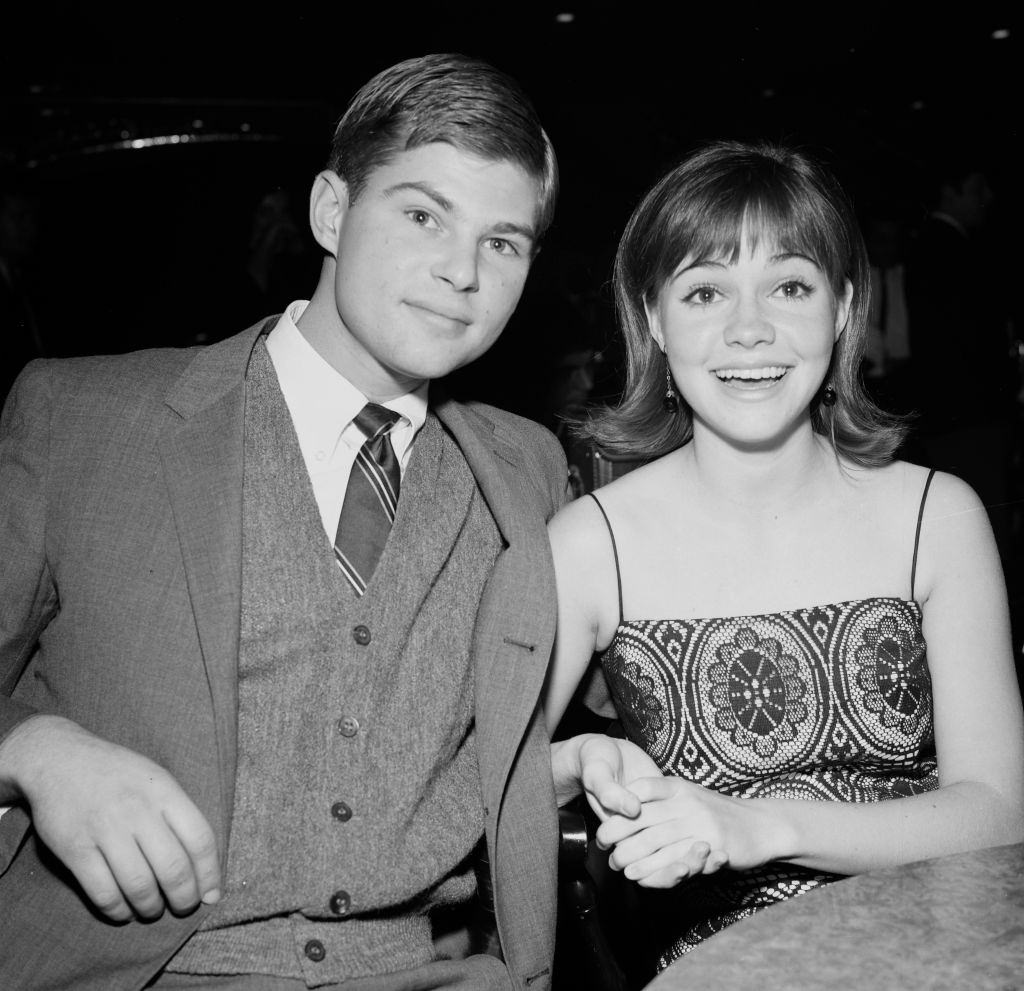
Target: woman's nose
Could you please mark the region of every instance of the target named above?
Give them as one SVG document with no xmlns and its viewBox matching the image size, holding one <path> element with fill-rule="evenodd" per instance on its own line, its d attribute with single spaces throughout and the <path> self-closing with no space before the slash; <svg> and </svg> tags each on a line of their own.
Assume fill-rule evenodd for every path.
<svg viewBox="0 0 1024 991">
<path fill-rule="evenodd" d="M 760 301 L 754 298 L 741 300 L 731 315 L 726 328 L 726 342 L 746 347 L 752 347 L 758 344 L 774 342 L 774 328 L 771 321 L 763 310 Z"/>
</svg>

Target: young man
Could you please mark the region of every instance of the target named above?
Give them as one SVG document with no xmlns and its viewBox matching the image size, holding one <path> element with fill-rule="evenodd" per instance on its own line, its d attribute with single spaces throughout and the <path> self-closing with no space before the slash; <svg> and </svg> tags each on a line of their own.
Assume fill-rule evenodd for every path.
<svg viewBox="0 0 1024 991">
<path fill-rule="evenodd" d="M 14 388 L 0 434 L 0 685 L 0 801 L 15 805 L 0 821 L 0 986 L 16 988 L 282 990 L 326 986 L 367 989 L 547 987 L 552 951 L 557 832 L 548 745 L 537 705 L 554 631 L 554 583 L 544 524 L 565 496 L 566 466 L 556 441 L 534 424 L 489 407 L 458 405 L 429 389 L 429 382 L 476 358 L 494 342 L 512 313 L 554 206 L 558 176 L 552 147 L 518 85 L 485 63 L 435 54 L 386 69 L 357 94 L 336 130 L 329 167 L 314 180 L 309 219 L 325 260 L 312 300 L 209 348 L 32 364 Z M 479 876 L 492 895 L 503 960 L 439 938 L 462 924 Z"/>
</svg>

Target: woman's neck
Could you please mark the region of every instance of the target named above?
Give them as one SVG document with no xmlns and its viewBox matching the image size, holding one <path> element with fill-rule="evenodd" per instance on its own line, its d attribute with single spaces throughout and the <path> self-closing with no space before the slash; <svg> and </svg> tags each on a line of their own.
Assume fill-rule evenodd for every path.
<svg viewBox="0 0 1024 991">
<path fill-rule="evenodd" d="M 841 468 L 837 455 L 827 440 L 814 433 L 809 422 L 778 444 L 757 449 L 740 447 L 695 423 L 693 440 L 681 452 L 690 465 L 694 481 L 700 496 L 727 513 L 731 509 L 758 516 L 776 516 L 781 512 L 817 500 L 825 486 L 833 482 Z"/>
</svg>

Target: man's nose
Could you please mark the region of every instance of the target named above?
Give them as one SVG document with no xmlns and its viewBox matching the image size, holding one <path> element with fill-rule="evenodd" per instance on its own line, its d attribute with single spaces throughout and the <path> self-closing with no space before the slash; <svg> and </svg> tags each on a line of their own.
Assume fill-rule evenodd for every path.
<svg viewBox="0 0 1024 991">
<path fill-rule="evenodd" d="M 456 292 L 476 292 L 479 287 L 479 263 L 477 245 L 475 241 L 471 243 L 467 240 L 454 239 L 445 245 L 444 249 L 434 264 L 433 275 L 449 284 Z"/>
</svg>

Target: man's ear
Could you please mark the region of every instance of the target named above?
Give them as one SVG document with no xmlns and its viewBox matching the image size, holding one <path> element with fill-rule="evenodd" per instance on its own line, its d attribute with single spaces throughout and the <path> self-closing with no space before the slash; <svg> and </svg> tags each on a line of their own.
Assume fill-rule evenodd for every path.
<svg viewBox="0 0 1024 991">
<path fill-rule="evenodd" d="M 349 204 L 348 188 L 347 183 L 332 170 L 324 170 L 318 174 L 311 188 L 309 213 L 311 230 L 317 243 L 333 257 L 337 256 L 338 242 Z"/>
<path fill-rule="evenodd" d="M 652 337 L 661 351 L 665 352 L 665 343 L 658 313 L 657 306 L 653 306 L 645 299 L 643 305 L 649 331 Z"/>
<path fill-rule="evenodd" d="M 836 303 L 834 338 L 837 341 L 847 326 L 850 314 L 852 304 L 853 288 L 851 281 L 846 278 L 843 292 L 841 296 L 837 298 Z"/>
</svg>

